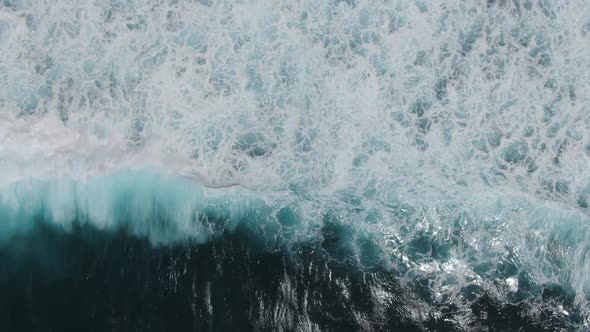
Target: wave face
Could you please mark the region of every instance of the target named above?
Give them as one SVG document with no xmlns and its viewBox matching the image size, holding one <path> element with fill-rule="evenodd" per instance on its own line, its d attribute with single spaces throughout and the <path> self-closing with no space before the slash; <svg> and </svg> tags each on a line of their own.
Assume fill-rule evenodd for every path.
<svg viewBox="0 0 590 332">
<path fill-rule="evenodd" d="M 590 70 L 590 2 L 584 0 L 444 1 L 400 0 L 301 1 L 127 0 L 88 1 L 4 0 L 0 2 L 0 266 L 0 290 L 0 325 L 8 330 L 73 330 L 94 325 L 97 331 L 228 330 L 396 330 L 437 331 L 590 330 Z"/>
</svg>

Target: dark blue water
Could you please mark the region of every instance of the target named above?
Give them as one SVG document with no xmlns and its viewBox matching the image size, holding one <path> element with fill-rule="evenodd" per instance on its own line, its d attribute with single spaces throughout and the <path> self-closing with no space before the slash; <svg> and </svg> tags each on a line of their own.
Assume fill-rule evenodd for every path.
<svg viewBox="0 0 590 332">
<path fill-rule="evenodd" d="M 4 331 L 167 331 L 297 331 L 305 330 L 336 331 L 374 330 L 379 331 L 541 331 L 574 330 L 569 324 L 577 318 L 554 317 L 549 310 L 531 318 L 528 306 L 503 303 L 478 289 L 465 290 L 478 298 L 469 305 L 469 320 L 460 325 L 455 319 L 467 316 L 450 302 L 433 310 L 427 307 L 417 314 L 412 303 L 428 292 L 427 280 L 416 280 L 413 288 L 399 286 L 396 271 L 388 269 L 375 260 L 363 267 L 355 263 L 346 244 L 347 231 L 344 226 L 327 222 L 323 227 L 321 239 L 299 245 L 290 252 L 279 250 L 268 252 L 257 245 L 259 239 L 243 227 L 232 233 L 227 232 L 206 244 L 182 243 L 164 246 L 153 246 L 147 239 L 131 236 L 123 229 L 116 232 L 100 231 L 92 227 L 77 224 L 70 233 L 40 224 L 31 231 L 0 245 L 0 294 L 0 328 Z M 542 298 L 562 303 L 566 308 L 572 307 L 572 298 L 563 290 L 546 288 Z M 387 300 L 376 300 L 374 292 L 377 286 Z"/>
</svg>

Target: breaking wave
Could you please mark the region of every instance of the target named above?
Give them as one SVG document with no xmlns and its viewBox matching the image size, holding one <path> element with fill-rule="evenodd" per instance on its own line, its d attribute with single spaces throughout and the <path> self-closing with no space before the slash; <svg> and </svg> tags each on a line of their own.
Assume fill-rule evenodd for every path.
<svg viewBox="0 0 590 332">
<path fill-rule="evenodd" d="M 27 320 L 68 328 L 30 306 L 9 308 L 21 298 L 15 289 L 36 289 L 37 300 L 62 280 L 94 280 L 78 290 L 95 309 L 79 312 L 80 322 L 93 320 L 130 330 L 161 330 L 174 325 L 174 314 L 141 307 L 131 310 L 135 295 L 150 303 L 164 305 L 148 288 L 158 289 L 183 316 L 177 320 L 179 329 L 281 328 L 285 330 L 380 329 L 450 330 L 587 329 L 590 323 L 590 101 L 590 3 L 582 0 L 465 2 L 461 1 L 177 1 L 47 1 L 7 0 L 0 2 L 0 257 L 11 272 L 0 278 L 0 287 L 10 293 L 0 312 L 18 311 L 19 322 L 0 315 L 0 324 L 15 327 Z M 27 275 L 38 269 L 45 288 L 28 283 Z M 109 299 L 87 292 L 100 283 Z M 68 260 L 81 263 L 81 269 L 63 267 Z M 54 306 L 56 317 L 70 307 Z M 231 301 L 224 288 L 235 290 Z M 140 281 L 123 292 L 117 289 Z"/>
</svg>

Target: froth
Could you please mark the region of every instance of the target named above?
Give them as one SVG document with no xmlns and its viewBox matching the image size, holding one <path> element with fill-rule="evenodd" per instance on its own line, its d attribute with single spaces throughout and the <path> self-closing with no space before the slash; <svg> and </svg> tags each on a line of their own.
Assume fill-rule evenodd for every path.
<svg viewBox="0 0 590 332">
<path fill-rule="evenodd" d="M 7 1 L 0 10 L 0 183 L 5 185 L 30 178 L 47 179 L 66 175 L 78 181 L 127 169 L 153 168 L 189 177 L 206 187 L 242 187 L 257 195 L 291 196 L 312 211 L 304 223 L 316 224 L 329 209 L 336 209 L 343 222 L 376 235 L 393 260 L 413 257 L 412 273 L 427 273 L 434 268 L 466 272 L 490 279 L 493 274 L 476 270 L 482 261 L 515 261 L 539 283 L 554 281 L 570 284 L 576 291 L 578 304 L 586 305 L 588 260 L 586 244 L 590 190 L 589 100 L 585 92 L 590 90 L 590 3 L 586 1 L 491 1 L 469 4 L 462 1 L 305 1 L 294 3 L 287 1 L 218 2 L 210 1 L 112 1 L 103 2 Z M 450 248 L 448 255 L 406 253 L 423 237 Z M 437 291 L 457 292 L 444 277 L 435 276 Z M 501 280 L 514 280 L 515 275 L 500 275 Z M 510 281 L 508 291 L 519 285 Z M 580 237 L 569 234 L 571 227 Z"/>
</svg>

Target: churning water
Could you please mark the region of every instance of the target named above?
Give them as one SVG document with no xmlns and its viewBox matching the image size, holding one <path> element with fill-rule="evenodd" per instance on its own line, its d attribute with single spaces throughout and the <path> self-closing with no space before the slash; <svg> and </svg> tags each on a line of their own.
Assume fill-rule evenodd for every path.
<svg viewBox="0 0 590 332">
<path fill-rule="evenodd" d="M 590 327 L 590 2 L 584 0 L 489 0 L 485 1 L 361 0 L 338 1 L 228 0 L 0 0 L 0 326 L 2 330 L 174 331 L 205 330 L 340 331 L 344 330 L 491 331 L 585 330 Z"/>
</svg>

